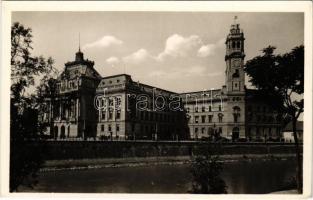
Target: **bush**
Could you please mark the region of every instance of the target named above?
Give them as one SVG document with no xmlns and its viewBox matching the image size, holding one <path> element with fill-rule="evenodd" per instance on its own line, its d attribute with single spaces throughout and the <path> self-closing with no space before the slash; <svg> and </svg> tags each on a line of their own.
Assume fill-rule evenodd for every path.
<svg viewBox="0 0 313 200">
<path fill-rule="evenodd" d="M 192 162 L 191 167 L 191 172 L 193 176 L 192 187 L 192 193 L 199 194 L 226 194 L 227 192 L 227 187 L 224 181 L 220 176 L 222 169 L 223 164 L 219 161 L 219 157 L 217 156 L 206 155 L 204 156 L 199 156 L 195 158 Z"/>
</svg>

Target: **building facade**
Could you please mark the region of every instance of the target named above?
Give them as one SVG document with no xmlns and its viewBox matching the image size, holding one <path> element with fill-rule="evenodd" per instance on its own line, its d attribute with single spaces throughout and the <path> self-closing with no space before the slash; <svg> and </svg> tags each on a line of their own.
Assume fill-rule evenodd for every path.
<svg viewBox="0 0 313 200">
<path fill-rule="evenodd" d="M 265 103 L 265 97 L 261 95 L 258 90 L 246 89 L 245 84 L 244 59 L 245 58 L 244 47 L 244 34 L 238 24 L 233 24 L 227 37 L 225 42 L 226 48 L 225 63 L 226 61 L 225 80 L 225 85 L 220 89 L 216 89 L 182 94 L 183 103 L 187 113 L 188 125 L 191 138 L 197 139 L 206 138 L 215 138 L 220 136 L 232 140 L 244 139 L 245 140 L 261 140 L 268 139 L 279 140 L 281 136 L 281 121 L 279 113 L 275 112 L 275 108 L 269 103 Z"/>
<path fill-rule="evenodd" d="M 76 54 L 75 61 L 66 63 L 64 70 L 57 80 L 56 96 L 52 98 L 47 98 L 47 106 L 49 110 L 43 118 L 51 124 L 47 131 L 55 138 L 95 138 L 115 140 L 132 140 L 137 139 L 158 140 L 173 140 L 206 139 L 226 138 L 236 141 L 241 139 L 248 140 L 261 140 L 268 139 L 279 140 L 281 136 L 281 123 L 280 114 L 275 111 L 274 107 L 264 101 L 265 96 L 259 95 L 259 91 L 245 88 L 244 55 L 244 34 L 238 24 L 233 24 L 225 41 L 226 49 L 225 60 L 226 64 L 225 77 L 225 85 L 218 89 L 185 93 L 180 94 L 133 81 L 130 75 L 123 74 L 106 77 L 101 77 L 97 71 L 93 68 L 94 62 L 84 59 L 83 53 L 79 50 Z"/>
</svg>

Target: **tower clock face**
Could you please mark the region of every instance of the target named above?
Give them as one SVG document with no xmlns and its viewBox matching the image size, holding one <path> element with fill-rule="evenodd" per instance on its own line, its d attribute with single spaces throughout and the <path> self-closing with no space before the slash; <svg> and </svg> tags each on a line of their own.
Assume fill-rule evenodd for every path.
<svg viewBox="0 0 313 200">
<path fill-rule="evenodd" d="M 240 67 L 241 63 L 241 60 L 239 59 L 234 59 L 233 62 L 233 66 L 236 67 Z"/>
</svg>

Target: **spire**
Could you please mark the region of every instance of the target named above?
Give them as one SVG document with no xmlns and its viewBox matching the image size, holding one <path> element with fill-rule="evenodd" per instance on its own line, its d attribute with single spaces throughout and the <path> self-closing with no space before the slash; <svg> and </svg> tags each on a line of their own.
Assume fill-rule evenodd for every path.
<svg viewBox="0 0 313 200">
<path fill-rule="evenodd" d="M 76 54 L 75 61 L 80 61 L 78 62 L 84 61 L 84 57 L 83 54 L 80 49 L 80 32 L 79 35 L 79 39 L 78 37 L 79 41 L 79 49 L 77 53 Z"/>
<path fill-rule="evenodd" d="M 80 61 L 78 62 L 84 61 L 83 53 L 81 52 L 80 45 L 80 32 L 79 34 L 79 39 L 78 37 L 79 47 L 78 52 L 76 54 L 75 61 Z"/>
<path fill-rule="evenodd" d="M 79 52 L 81 52 L 80 49 L 80 31 L 79 34 Z"/>
</svg>

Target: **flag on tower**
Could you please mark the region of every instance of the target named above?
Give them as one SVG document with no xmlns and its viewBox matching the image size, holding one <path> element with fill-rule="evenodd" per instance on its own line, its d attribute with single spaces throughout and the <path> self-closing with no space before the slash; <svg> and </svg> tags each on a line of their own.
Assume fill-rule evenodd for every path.
<svg viewBox="0 0 313 200">
<path fill-rule="evenodd" d="M 238 19 L 238 16 L 234 16 L 234 24 L 236 24 L 236 20 Z"/>
</svg>

